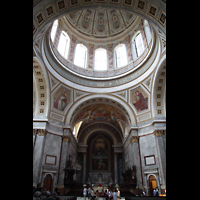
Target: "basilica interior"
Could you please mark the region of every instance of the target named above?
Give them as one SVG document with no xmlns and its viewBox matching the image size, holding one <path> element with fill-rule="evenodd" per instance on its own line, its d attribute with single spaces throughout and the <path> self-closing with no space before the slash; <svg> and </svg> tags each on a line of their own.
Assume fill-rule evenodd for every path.
<svg viewBox="0 0 200 200">
<path fill-rule="evenodd" d="M 144 188 L 147 196 L 153 196 L 153 190 L 157 188 L 160 196 L 166 195 L 166 0 L 33 0 L 33 7 L 33 186 L 40 184 L 43 190 L 56 191 L 61 195 L 72 194 L 82 195 L 83 186 L 91 187 L 95 189 L 100 187 L 109 188 L 119 187 L 122 196 L 127 194 L 140 195 Z"/>
</svg>

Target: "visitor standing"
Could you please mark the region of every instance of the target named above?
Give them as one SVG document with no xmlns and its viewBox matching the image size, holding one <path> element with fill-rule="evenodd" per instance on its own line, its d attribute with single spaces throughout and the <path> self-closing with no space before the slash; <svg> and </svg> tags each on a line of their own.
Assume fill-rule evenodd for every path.
<svg viewBox="0 0 200 200">
<path fill-rule="evenodd" d="M 89 186 L 88 191 L 88 200 L 91 200 L 91 188 Z"/>
<path fill-rule="evenodd" d="M 86 186 L 83 190 L 83 192 L 84 200 L 86 200 L 87 190 Z"/>
<path fill-rule="evenodd" d="M 113 200 L 118 200 L 118 196 L 116 188 L 112 195 L 113 196 Z"/>
</svg>

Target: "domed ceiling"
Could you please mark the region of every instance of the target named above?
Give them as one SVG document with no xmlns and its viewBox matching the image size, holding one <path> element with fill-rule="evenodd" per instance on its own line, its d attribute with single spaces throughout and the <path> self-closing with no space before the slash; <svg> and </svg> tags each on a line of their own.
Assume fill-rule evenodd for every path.
<svg viewBox="0 0 200 200">
<path fill-rule="evenodd" d="M 122 32 L 125 30 L 136 20 L 137 16 L 130 12 L 129 12 L 122 10 L 118 10 L 110 8 L 105 8 L 97 7 L 99 8 L 86 9 L 74 12 L 70 12 L 72 13 L 66 15 L 65 17 L 70 24 L 76 29 L 80 32 L 88 36 L 98 37 L 110 37 Z"/>
</svg>

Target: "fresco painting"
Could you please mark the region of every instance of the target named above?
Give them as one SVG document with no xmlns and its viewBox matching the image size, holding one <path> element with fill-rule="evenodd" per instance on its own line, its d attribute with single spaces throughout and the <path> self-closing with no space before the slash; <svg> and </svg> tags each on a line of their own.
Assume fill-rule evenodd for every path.
<svg viewBox="0 0 200 200">
<path fill-rule="evenodd" d="M 64 110 L 70 102 L 70 90 L 66 89 L 65 87 L 61 86 L 54 95 L 54 108 L 55 108 L 61 111 L 65 111 Z"/>
<path fill-rule="evenodd" d="M 95 139 L 95 140 L 93 144 L 92 153 L 92 170 L 108 170 L 108 155 L 109 151 L 107 142 L 102 138 L 99 138 Z"/>
<path fill-rule="evenodd" d="M 138 112 L 142 111 L 146 109 L 148 109 L 148 96 L 144 90 L 143 91 L 142 87 L 137 87 L 139 88 L 136 88 L 132 90 L 131 91 L 131 102 Z"/>
</svg>

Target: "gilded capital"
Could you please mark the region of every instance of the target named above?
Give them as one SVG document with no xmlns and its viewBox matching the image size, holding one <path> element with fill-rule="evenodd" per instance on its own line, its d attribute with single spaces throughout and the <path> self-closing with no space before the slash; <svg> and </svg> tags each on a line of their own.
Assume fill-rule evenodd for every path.
<svg viewBox="0 0 200 200">
<path fill-rule="evenodd" d="M 109 48 L 112 48 L 112 45 L 114 44 L 110 43 L 108 45 Z"/>
<path fill-rule="evenodd" d="M 130 41 L 130 36 L 129 35 L 125 37 L 126 41 Z"/>
<path fill-rule="evenodd" d="M 70 136 L 64 136 L 66 135 L 62 136 L 64 142 L 69 142 L 69 144 L 71 140 Z"/>
<path fill-rule="evenodd" d="M 158 130 L 154 131 L 154 133 L 155 137 L 160 136 L 162 136 L 163 130 Z"/>
<path fill-rule="evenodd" d="M 132 136 L 130 140 L 131 145 L 133 142 L 138 142 L 139 138 L 139 136 Z"/>
<path fill-rule="evenodd" d="M 33 129 L 33 135 L 36 135 L 37 131 L 37 129 Z"/>
<path fill-rule="evenodd" d="M 89 43 L 90 48 L 93 48 L 94 44 L 93 43 Z"/>
<path fill-rule="evenodd" d="M 46 130 L 44 129 L 39 129 L 38 132 L 40 136 L 45 136 L 46 134 Z"/>
</svg>

